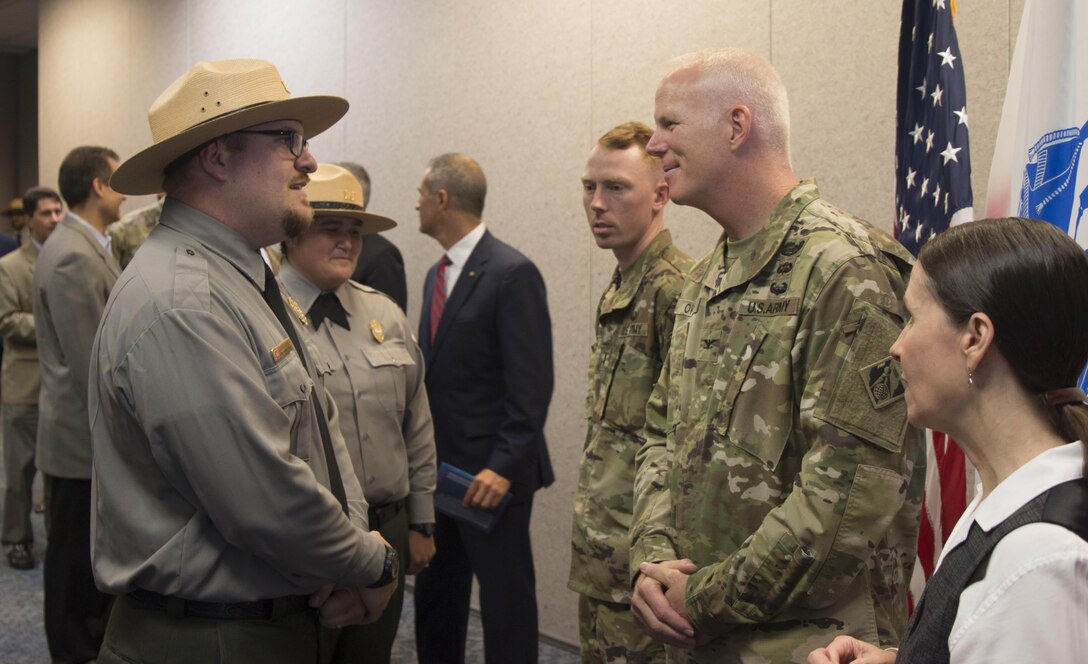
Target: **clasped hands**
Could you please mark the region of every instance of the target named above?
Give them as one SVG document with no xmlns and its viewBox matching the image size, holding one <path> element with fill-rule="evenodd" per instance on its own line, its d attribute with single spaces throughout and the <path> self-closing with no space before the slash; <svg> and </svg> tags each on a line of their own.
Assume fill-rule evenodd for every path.
<svg viewBox="0 0 1088 664">
<path fill-rule="evenodd" d="M 388 585 L 377 588 L 354 587 L 327 583 L 309 597 L 309 605 L 318 611 L 321 624 L 326 627 L 336 629 L 355 624 L 369 624 L 378 620 L 398 585 L 398 581 L 395 577 Z M 386 546 L 390 546 L 378 531 L 370 531 L 370 535 L 381 541 Z"/>
<path fill-rule="evenodd" d="M 711 636 L 697 634 L 689 620 L 686 607 L 686 586 L 689 578 L 698 568 L 690 559 L 685 559 L 656 563 L 642 563 L 639 568 L 640 573 L 635 584 L 632 599 L 632 613 L 637 623 L 654 639 L 672 646 L 690 649 L 708 642 Z"/>
<path fill-rule="evenodd" d="M 711 641 L 711 636 L 696 633 L 688 618 L 686 606 L 686 586 L 689 578 L 698 568 L 690 559 L 641 564 L 632 599 L 632 612 L 636 621 L 654 639 L 673 646 L 691 649 Z M 815 650 L 808 655 L 808 664 L 894 664 L 896 657 L 894 650 L 886 650 L 847 636 L 838 636 L 829 646 Z"/>
</svg>

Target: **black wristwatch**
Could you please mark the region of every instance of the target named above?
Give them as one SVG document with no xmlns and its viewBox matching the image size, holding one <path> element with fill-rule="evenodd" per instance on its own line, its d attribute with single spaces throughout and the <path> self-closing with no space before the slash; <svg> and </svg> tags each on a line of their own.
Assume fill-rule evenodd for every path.
<svg viewBox="0 0 1088 664">
<path fill-rule="evenodd" d="M 415 523 L 410 525 L 409 526 L 409 530 L 417 532 L 427 537 L 434 537 L 435 525 L 434 523 Z"/>
<path fill-rule="evenodd" d="M 383 563 L 382 576 L 374 583 L 367 588 L 380 588 L 385 586 L 399 578 L 399 557 L 396 551 L 392 546 L 386 545 L 387 547 L 385 558 Z"/>
</svg>

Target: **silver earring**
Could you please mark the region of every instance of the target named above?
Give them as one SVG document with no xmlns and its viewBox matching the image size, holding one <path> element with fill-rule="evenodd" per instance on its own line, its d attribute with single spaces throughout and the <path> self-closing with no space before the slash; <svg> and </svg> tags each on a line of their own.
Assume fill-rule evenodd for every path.
<svg viewBox="0 0 1088 664">
<path fill-rule="evenodd" d="M 973 372 L 969 370 L 968 369 L 967 383 L 969 388 L 973 388 L 974 385 L 973 380 Z"/>
</svg>

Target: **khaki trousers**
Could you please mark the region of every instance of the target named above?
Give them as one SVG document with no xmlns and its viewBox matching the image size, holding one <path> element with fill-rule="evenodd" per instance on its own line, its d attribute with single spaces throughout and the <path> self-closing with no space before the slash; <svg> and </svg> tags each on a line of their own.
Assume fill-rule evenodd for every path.
<svg viewBox="0 0 1088 664">
<path fill-rule="evenodd" d="M 5 474 L 3 508 L 2 542 L 6 544 L 29 543 L 34 540 L 30 517 L 32 506 L 32 488 L 35 472 L 35 452 L 38 418 L 38 406 L 31 404 L 12 404 L 6 403 L 2 405 L 3 455 Z"/>
</svg>

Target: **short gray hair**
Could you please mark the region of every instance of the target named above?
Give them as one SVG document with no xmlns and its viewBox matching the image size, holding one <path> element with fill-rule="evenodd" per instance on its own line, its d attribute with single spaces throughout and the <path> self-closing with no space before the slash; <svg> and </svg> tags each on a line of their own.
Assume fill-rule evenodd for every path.
<svg viewBox="0 0 1088 664">
<path fill-rule="evenodd" d="M 430 172 L 424 185 L 429 193 L 434 194 L 444 189 L 449 195 L 453 208 L 478 217 L 482 217 L 487 189 L 486 179 L 480 165 L 471 157 L 458 153 L 446 153 L 430 160 L 428 167 Z"/>
<path fill-rule="evenodd" d="M 790 144 L 790 118 L 787 92 L 777 72 L 768 60 L 757 54 L 737 48 L 712 48 L 687 54 L 672 60 L 670 74 L 683 69 L 695 69 L 713 86 L 722 106 L 726 108 L 735 104 L 743 104 L 751 108 L 755 120 L 754 125 L 757 137 L 773 149 L 789 158 Z"/>
</svg>

